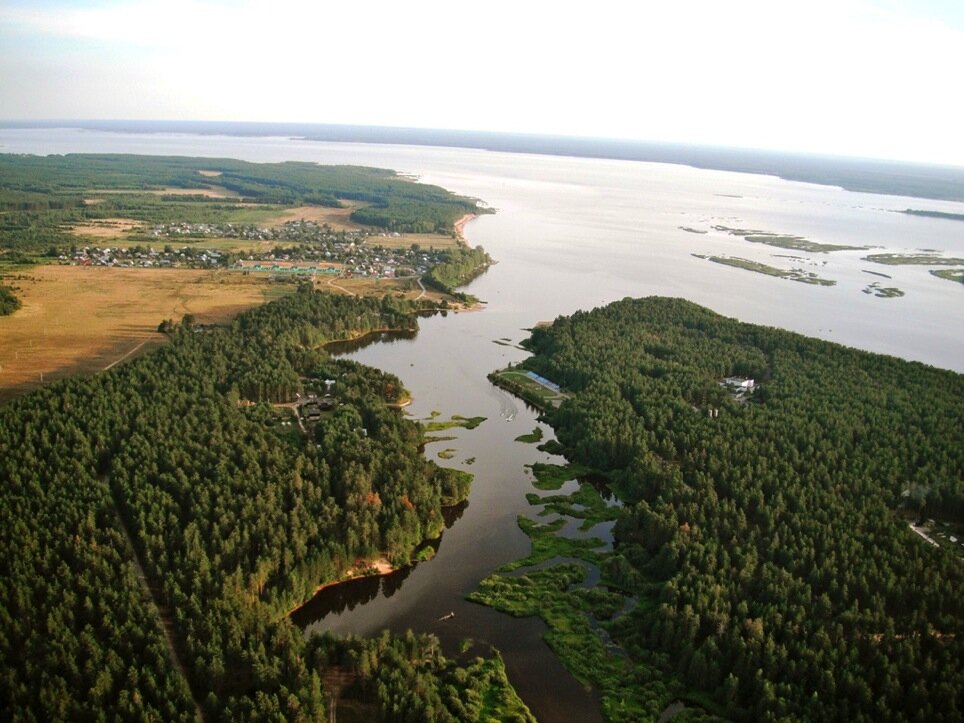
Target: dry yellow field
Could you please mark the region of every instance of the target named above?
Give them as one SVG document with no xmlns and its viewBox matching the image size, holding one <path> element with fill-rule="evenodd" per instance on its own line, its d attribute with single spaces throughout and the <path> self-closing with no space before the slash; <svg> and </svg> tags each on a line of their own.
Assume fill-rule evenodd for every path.
<svg viewBox="0 0 964 723">
<path fill-rule="evenodd" d="M 429 233 L 417 234 L 412 233 L 395 236 L 377 236 L 371 239 L 368 243 L 381 245 L 390 248 L 406 248 L 416 243 L 423 248 L 433 248 L 441 250 L 451 249 L 460 246 L 468 246 L 463 233 L 465 225 L 478 217 L 473 214 L 466 214 L 454 224 L 455 235 Z"/>
<path fill-rule="evenodd" d="M 269 227 L 278 227 L 290 221 L 302 220 L 315 222 L 319 224 L 328 224 L 335 231 L 347 230 L 361 230 L 366 228 L 349 220 L 349 216 L 355 209 L 359 208 L 362 204 L 343 201 L 344 208 L 335 208 L 319 206 L 303 206 L 286 209 L 282 211 L 275 217 L 269 220 L 265 225 Z"/>
<path fill-rule="evenodd" d="M 24 306 L 11 316 L 0 317 L 0 399 L 7 399 L 42 383 L 68 375 L 100 371 L 140 351 L 164 343 L 165 337 L 156 331 L 159 321 L 169 318 L 179 321 L 184 314 L 192 312 L 199 323 L 216 323 L 280 294 L 282 289 L 266 280 L 225 271 L 91 268 L 68 266 L 39 266 L 6 281 L 18 288 Z"/>
<path fill-rule="evenodd" d="M 133 219 L 117 218 L 104 218 L 106 219 L 93 220 L 86 223 L 73 225 L 69 229 L 72 234 L 79 236 L 92 237 L 96 239 L 108 239 L 125 238 L 134 229 L 144 227 L 144 222 Z"/>
</svg>

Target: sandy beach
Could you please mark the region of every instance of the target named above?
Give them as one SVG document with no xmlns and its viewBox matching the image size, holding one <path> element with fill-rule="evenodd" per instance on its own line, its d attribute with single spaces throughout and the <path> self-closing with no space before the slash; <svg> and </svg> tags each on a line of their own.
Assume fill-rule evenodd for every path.
<svg viewBox="0 0 964 723">
<path fill-rule="evenodd" d="M 454 225 L 454 230 L 461 244 L 463 244 L 467 247 L 471 247 L 465 238 L 464 233 L 464 228 L 467 223 L 477 218 L 479 214 L 464 214 Z"/>
</svg>

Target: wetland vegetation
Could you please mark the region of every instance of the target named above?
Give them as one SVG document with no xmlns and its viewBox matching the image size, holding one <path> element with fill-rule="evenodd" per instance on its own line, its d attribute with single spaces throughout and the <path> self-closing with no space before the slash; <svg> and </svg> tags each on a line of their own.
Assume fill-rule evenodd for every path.
<svg viewBox="0 0 964 723">
<path fill-rule="evenodd" d="M 459 415 L 453 415 L 450 420 L 441 421 L 437 421 L 434 414 L 430 421 L 424 422 L 424 428 L 426 432 L 435 432 L 455 428 L 474 429 L 482 423 L 486 421 L 486 417 L 477 416 L 475 417 L 466 417 Z"/>
<path fill-rule="evenodd" d="M 939 278 L 964 284 L 964 269 L 937 269 L 929 271 L 931 274 Z"/>
<path fill-rule="evenodd" d="M 964 265 L 964 258 L 939 256 L 934 252 L 909 254 L 893 253 L 869 254 L 864 260 L 886 265 L 914 265 L 937 266 L 957 266 Z"/>
<path fill-rule="evenodd" d="M 759 262 L 738 257 L 712 256 L 693 254 L 696 258 L 708 260 L 716 263 L 746 270 L 770 276 L 813 285 L 828 286 L 836 285 L 836 281 L 823 278 L 812 272 L 796 269 L 785 270 Z"/>
<path fill-rule="evenodd" d="M 897 298 L 902 297 L 905 295 L 902 290 L 896 287 L 882 287 L 879 282 L 874 282 L 863 289 L 863 293 L 868 294 L 872 294 L 878 298 Z"/>
<path fill-rule="evenodd" d="M 516 437 L 515 441 L 523 443 L 536 444 L 542 441 L 543 437 L 543 430 L 539 427 L 535 427 L 533 431 Z"/>
<path fill-rule="evenodd" d="M 788 249 L 817 253 L 825 253 L 848 250 L 864 250 L 869 247 L 840 244 L 833 244 L 816 242 L 797 235 L 779 234 L 755 230 L 739 229 L 715 224 L 712 229 L 744 238 L 747 242 L 756 243 Z"/>
</svg>

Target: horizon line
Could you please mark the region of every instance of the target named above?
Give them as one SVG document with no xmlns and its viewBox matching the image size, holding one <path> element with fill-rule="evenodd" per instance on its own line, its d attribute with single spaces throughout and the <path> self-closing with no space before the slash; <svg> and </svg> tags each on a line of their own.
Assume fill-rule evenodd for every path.
<svg viewBox="0 0 964 723">
<path fill-rule="evenodd" d="M 404 134 L 439 134 L 451 137 L 418 143 L 380 139 L 304 139 L 334 142 L 359 142 L 363 143 L 459 147 L 510 152 L 526 152 L 521 150 L 491 149 L 476 144 L 460 145 L 454 143 L 459 135 L 508 140 L 545 140 L 631 146 L 650 149 L 663 148 L 669 150 L 719 151 L 766 155 L 782 155 L 789 158 L 812 159 L 850 162 L 881 163 L 964 171 L 964 165 L 926 160 L 912 160 L 889 157 L 852 155 L 833 152 L 691 141 L 649 139 L 620 136 L 578 135 L 566 133 L 450 128 L 419 126 L 382 125 L 367 123 L 339 123 L 316 121 L 284 121 L 130 118 L 60 118 L 0 118 L 0 127 L 14 128 L 19 127 L 84 128 L 84 124 L 131 124 L 237 126 L 290 128 L 311 127 L 333 131 L 373 131 Z M 594 157 L 628 160 L 643 160 L 608 154 L 602 154 Z M 529 151 L 544 156 L 546 151 Z M 573 153 L 577 157 L 586 157 L 585 153 Z M 267 135 L 264 133 L 252 133 L 246 135 Z M 556 152 L 547 155 L 569 155 Z M 146 132 L 137 130 L 127 130 L 133 133 Z"/>
</svg>

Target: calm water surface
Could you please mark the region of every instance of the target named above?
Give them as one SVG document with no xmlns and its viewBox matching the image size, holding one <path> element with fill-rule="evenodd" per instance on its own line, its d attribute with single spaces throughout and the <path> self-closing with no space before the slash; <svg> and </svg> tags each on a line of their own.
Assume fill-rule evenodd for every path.
<svg viewBox="0 0 964 723">
<path fill-rule="evenodd" d="M 392 576 L 328 590 L 296 614 L 295 621 L 308 631 L 368 634 L 383 629 L 434 632 L 451 654 L 464 637 L 496 646 L 504 656 L 512 682 L 540 720 L 600 720 L 596 700 L 567 674 L 541 639 L 543 624 L 537 619 L 514 619 L 463 600 L 493 568 L 527 554 L 530 545 L 515 523 L 519 514 L 533 514 L 523 495 L 532 490 L 528 465 L 551 457 L 513 439 L 539 425 L 532 410 L 487 383 L 486 373 L 524 358 L 525 352 L 493 342 L 504 337 L 518 343 L 534 323 L 629 296 L 664 295 L 685 297 L 742 320 L 773 325 L 857 347 L 964 371 L 964 288 L 930 275 L 925 267 L 875 265 L 861 260 L 866 250 L 813 254 L 758 245 L 712 229 L 716 225 L 803 236 L 813 241 L 882 247 L 873 252 L 934 249 L 964 257 L 964 223 L 896 214 L 908 207 L 964 213 L 964 204 L 864 194 L 766 177 L 635 162 L 534 156 L 455 149 L 305 142 L 280 138 L 244 138 L 166 134 L 134 135 L 82 131 L 0 129 L 0 152 L 120 152 L 230 157 L 254 161 L 307 160 L 388 167 L 484 200 L 499 211 L 471 222 L 465 230 L 470 243 L 483 245 L 499 262 L 468 288 L 488 303 L 485 311 L 424 318 L 415 338 L 384 341 L 350 353 L 353 359 L 396 373 L 415 397 L 407 413 L 422 419 L 437 411 L 444 420 L 453 414 L 488 417 L 478 429 L 446 431 L 458 439 L 429 445 L 425 453 L 433 459 L 442 448 L 455 448 L 455 458 L 441 462 L 476 474 L 468 505 L 452 514 L 435 558 Z M 834 287 L 809 286 L 710 263 L 691 254 L 735 255 L 784 268 L 801 267 L 838 282 Z M 861 292 L 873 281 L 905 291 L 903 298 L 881 299 Z M 608 540 L 612 525 L 592 531 Z M 701 235 L 680 229 L 680 225 L 707 232 Z M 865 271 L 888 274 L 887 280 Z"/>
</svg>

